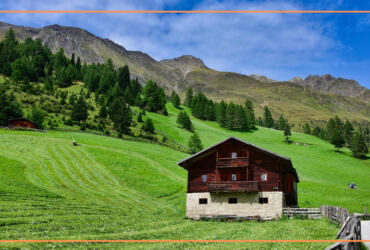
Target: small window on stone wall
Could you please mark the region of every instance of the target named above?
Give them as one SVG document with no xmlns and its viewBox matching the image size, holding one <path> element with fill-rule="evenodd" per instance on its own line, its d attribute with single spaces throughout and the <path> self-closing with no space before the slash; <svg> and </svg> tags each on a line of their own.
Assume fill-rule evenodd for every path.
<svg viewBox="0 0 370 250">
<path fill-rule="evenodd" d="M 229 198 L 228 201 L 229 204 L 237 204 L 238 203 L 238 199 L 236 198 Z"/>
<path fill-rule="evenodd" d="M 207 204 L 208 202 L 207 198 L 200 198 L 199 200 L 199 204 Z"/>
<path fill-rule="evenodd" d="M 268 198 L 264 197 L 260 197 L 259 199 L 259 203 L 262 204 L 266 203 L 267 205 L 268 201 Z"/>
</svg>

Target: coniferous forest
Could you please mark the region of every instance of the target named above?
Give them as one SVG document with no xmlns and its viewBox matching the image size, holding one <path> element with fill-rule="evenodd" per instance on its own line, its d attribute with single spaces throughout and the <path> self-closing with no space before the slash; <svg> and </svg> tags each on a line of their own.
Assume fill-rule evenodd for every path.
<svg viewBox="0 0 370 250">
<path fill-rule="evenodd" d="M 26 117 L 35 123 L 40 128 L 55 128 L 60 125 L 59 120 L 65 126 L 79 126 L 81 130 L 91 129 L 110 135 L 114 130 L 120 137 L 124 134 L 137 136 L 152 140 L 159 140 L 154 134 L 161 134 L 161 143 L 168 143 L 168 139 L 163 131 L 156 131 L 155 124 L 149 119 L 145 119 L 145 111 L 154 112 L 167 117 L 166 103 L 171 102 L 176 109 L 189 108 L 194 117 L 203 120 L 215 121 L 222 127 L 229 130 L 248 132 L 253 132 L 259 126 L 275 129 L 282 131 L 282 141 L 289 142 L 290 128 L 295 128 L 282 114 L 275 120 L 272 111 L 265 105 L 262 117 L 257 118 L 254 111 L 254 103 L 250 100 L 245 100 L 244 104 L 223 101 L 215 102 L 207 97 L 202 91 L 196 93 L 192 88 L 188 88 L 182 101 L 181 94 L 174 91 L 168 96 L 163 88 L 157 83 L 150 80 L 144 84 L 137 79 L 131 77 L 128 65 L 116 67 L 110 59 L 102 64 L 90 64 L 82 63 L 80 58 L 72 54 L 70 58 L 66 56 L 65 50 L 61 49 L 54 53 L 39 40 L 33 40 L 28 38 L 23 42 L 17 41 L 11 28 L 0 43 L 0 73 L 6 77 L 7 81 L 0 89 L 0 125 L 6 126 L 9 119 Z M 370 139 L 369 127 L 335 117 L 326 122 L 324 126 L 311 126 L 309 122 L 305 123 L 302 128 L 304 133 L 311 134 L 331 142 L 337 151 L 344 146 L 351 149 L 354 157 L 362 158 L 367 156 Z M 179 127 L 194 133 L 187 149 L 193 153 L 202 149 L 201 143 L 188 113 L 184 110 L 178 114 L 177 123 Z M 19 101 L 15 93 L 28 93 L 39 97 L 37 103 L 30 99 L 24 98 Z M 76 84 L 83 87 L 77 92 L 65 90 Z M 32 104 L 32 109 L 23 110 L 22 103 Z M 139 131 L 135 134 L 132 130 Z"/>
</svg>

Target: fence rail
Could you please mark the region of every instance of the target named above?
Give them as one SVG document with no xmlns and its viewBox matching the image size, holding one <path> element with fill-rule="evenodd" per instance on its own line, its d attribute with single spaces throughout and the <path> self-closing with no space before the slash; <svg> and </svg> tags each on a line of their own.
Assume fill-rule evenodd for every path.
<svg viewBox="0 0 370 250">
<path fill-rule="evenodd" d="M 337 239 L 348 240 L 361 240 L 361 225 L 360 216 L 356 215 L 351 215 L 347 209 L 338 207 L 328 206 L 323 205 L 321 208 L 322 215 L 326 217 L 331 221 L 342 226 L 338 233 L 336 237 Z M 337 250 L 341 249 L 360 250 L 362 245 L 358 242 L 338 242 L 326 248 L 326 250 Z"/>
<path fill-rule="evenodd" d="M 284 215 L 290 218 L 294 218 L 296 216 L 301 216 L 306 217 L 310 219 L 320 219 L 322 216 L 320 208 L 292 208 L 288 207 L 283 209 L 283 215 Z"/>
</svg>

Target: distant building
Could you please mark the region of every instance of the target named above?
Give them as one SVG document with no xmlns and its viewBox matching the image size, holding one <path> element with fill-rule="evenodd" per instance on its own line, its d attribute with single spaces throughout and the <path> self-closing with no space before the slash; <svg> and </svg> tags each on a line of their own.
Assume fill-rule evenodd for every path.
<svg viewBox="0 0 370 250">
<path fill-rule="evenodd" d="M 188 179 L 186 209 L 186 215 L 191 218 L 198 219 L 204 217 L 259 217 L 264 219 L 281 217 L 282 213 L 283 207 L 297 205 L 297 184 L 299 180 L 296 170 L 293 167 L 290 159 L 238 139 L 231 137 L 194 155 L 178 163 L 182 167 L 188 171 Z"/>
<path fill-rule="evenodd" d="M 31 121 L 27 120 L 29 119 L 22 118 L 19 118 L 15 119 L 9 120 L 9 124 L 8 127 L 11 128 L 19 127 L 26 128 L 33 128 L 33 129 L 37 128 L 37 125 Z"/>
</svg>

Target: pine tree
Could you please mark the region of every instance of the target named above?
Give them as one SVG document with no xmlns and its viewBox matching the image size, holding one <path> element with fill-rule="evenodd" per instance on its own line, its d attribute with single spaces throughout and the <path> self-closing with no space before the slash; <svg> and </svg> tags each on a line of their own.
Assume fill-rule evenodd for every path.
<svg viewBox="0 0 370 250">
<path fill-rule="evenodd" d="M 6 34 L 4 39 L 0 44 L 0 72 L 9 77 L 12 73 L 11 63 L 16 60 L 19 56 L 18 49 L 17 51 L 18 42 L 15 37 L 13 29 L 9 29 Z"/>
<path fill-rule="evenodd" d="M 64 53 L 64 49 L 62 48 L 60 48 L 54 56 L 54 69 L 57 70 L 61 68 L 69 66 L 68 65 L 68 60 L 65 56 Z"/>
<path fill-rule="evenodd" d="M 180 111 L 177 117 L 177 122 L 179 126 L 188 130 L 191 131 L 193 130 L 192 122 L 191 122 L 190 118 L 185 111 L 182 111 L 181 113 Z"/>
<path fill-rule="evenodd" d="M 203 148 L 201 141 L 197 133 L 193 133 L 188 142 L 188 145 L 191 153 L 195 153 L 201 151 Z"/>
<path fill-rule="evenodd" d="M 152 119 L 148 118 L 145 122 L 143 126 L 143 130 L 146 132 L 150 133 L 154 133 L 155 129 L 154 125 L 152 121 Z"/>
<path fill-rule="evenodd" d="M 268 107 L 266 105 L 264 108 L 263 125 L 264 127 L 271 128 L 274 126 L 274 120 Z"/>
<path fill-rule="evenodd" d="M 125 103 L 122 97 L 121 97 L 114 99 L 112 104 L 109 109 L 109 116 L 113 122 L 115 130 L 119 132 L 119 133 L 130 134 L 130 127 L 132 119 L 132 113 L 129 106 Z"/>
<path fill-rule="evenodd" d="M 72 109 L 71 119 L 80 123 L 81 121 L 85 121 L 87 119 L 88 115 L 87 110 L 88 110 L 87 105 L 82 95 L 80 95 Z"/>
<path fill-rule="evenodd" d="M 100 109 L 99 112 L 99 117 L 104 118 L 108 117 L 107 116 L 107 109 L 105 104 L 103 104 Z"/>
<path fill-rule="evenodd" d="M 366 158 L 366 156 L 369 152 L 365 139 L 362 133 L 360 132 L 355 132 L 352 139 L 351 148 L 350 148 L 355 158 Z"/>
<path fill-rule="evenodd" d="M 246 113 L 248 125 L 249 129 L 256 129 L 256 121 L 255 116 L 254 109 L 252 101 L 248 100 L 246 100 L 245 105 L 246 109 Z"/>
<path fill-rule="evenodd" d="M 280 130 L 284 130 L 286 127 L 287 121 L 282 114 L 281 114 L 279 118 L 276 123 L 276 129 Z"/>
<path fill-rule="evenodd" d="M 75 55 L 76 54 L 72 53 L 70 62 L 72 65 L 74 67 L 76 63 L 75 60 Z"/>
<path fill-rule="evenodd" d="M 330 143 L 333 144 L 337 151 L 344 146 L 345 141 L 341 133 L 338 129 L 334 129 L 336 130 L 332 131 L 330 139 Z"/>
<path fill-rule="evenodd" d="M 226 128 L 231 130 L 236 129 L 238 125 L 237 126 L 238 121 L 237 106 L 232 102 L 230 102 L 227 107 L 226 113 L 226 117 L 227 123 Z"/>
<path fill-rule="evenodd" d="M 310 125 L 307 123 L 305 123 L 303 127 L 303 132 L 306 134 L 311 134 L 312 133 Z"/>
<path fill-rule="evenodd" d="M 143 121 L 142 117 L 142 113 L 140 112 L 137 119 L 137 122 L 142 123 Z"/>
<path fill-rule="evenodd" d="M 186 96 L 184 101 L 184 105 L 188 107 L 190 107 L 193 99 L 193 91 L 191 87 L 189 87 L 186 92 Z"/>
<path fill-rule="evenodd" d="M 345 124 L 344 125 L 344 137 L 346 144 L 350 146 L 352 142 L 352 138 L 354 130 L 354 128 L 352 124 L 353 123 L 351 123 L 347 120 Z"/>
<path fill-rule="evenodd" d="M 121 87 L 122 92 L 124 92 L 126 88 L 130 85 L 130 74 L 129 69 L 127 65 L 123 66 L 125 67 L 120 67 L 118 70 L 118 75 L 117 79 L 120 89 Z"/>
<path fill-rule="evenodd" d="M 179 108 L 181 103 L 180 97 L 179 96 L 176 92 L 172 91 L 170 98 L 171 103 L 173 104 L 175 108 Z"/>
<path fill-rule="evenodd" d="M 8 124 L 8 120 L 16 118 L 21 118 L 23 115 L 20 105 L 13 94 L 8 95 L 5 90 L 0 85 L 0 125 L 7 126 Z"/>
<path fill-rule="evenodd" d="M 320 137 L 321 130 L 320 127 L 316 126 L 312 131 L 312 135 L 317 136 L 315 137 Z"/>
<path fill-rule="evenodd" d="M 227 104 L 222 100 L 221 102 L 216 105 L 216 119 L 220 126 L 225 128 L 227 125 L 227 120 L 226 116 L 227 108 Z"/>
<path fill-rule="evenodd" d="M 44 89 L 50 92 L 53 92 L 54 90 L 54 84 L 52 79 L 50 78 L 52 77 L 47 76 L 44 80 Z"/>
<path fill-rule="evenodd" d="M 144 89 L 144 104 L 146 109 L 152 112 L 155 112 L 164 111 L 166 102 L 166 97 L 163 89 L 158 86 L 157 84 L 150 80 L 146 85 Z"/>
<path fill-rule="evenodd" d="M 286 122 L 284 130 L 285 142 L 288 143 L 289 143 L 289 138 L 291 135 L 290 125 L 287 123 Z"/>
<path fill-rule="evenodd" d="M 28 117 L 29 120 L 36 124 L 37 128 L 42 129 L 43 129 L 43 124 L 45 117 L 45 112 L 39 108 L 34 106 L 33 106 L 31 110 L 31 112 Z"/>
</svg>

